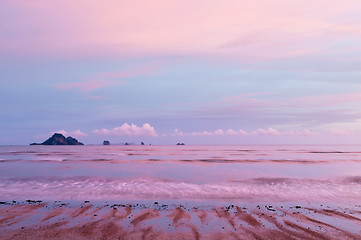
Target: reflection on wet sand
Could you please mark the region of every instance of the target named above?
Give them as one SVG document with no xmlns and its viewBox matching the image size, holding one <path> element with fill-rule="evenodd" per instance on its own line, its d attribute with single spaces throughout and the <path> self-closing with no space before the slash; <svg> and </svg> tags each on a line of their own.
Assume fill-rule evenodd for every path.
<svg viewBox="0 0 361 240">
<path fill-rule="evenodd" d="M 0 239 L 274 239 L 361 239 L 361 208 L 360 204 L 361 194 L 361 145 L 297 145 L 241 146 L 85 146 L 81 148 L 69 146 L 0 146 Z"/>
<path fill-rule="evenodd" d="M 46 203 L 30 201 L 26 202 L 1 202 L 0 207 L 0 231 L 1 239 L 142 239 L 361 239 L 361 205 L 356 205 L 345 207 L 334 207 L 312 204 L 302 205 L 290 204 L 240 206 L 236 205 L 220 206 L 196 206 L 174 205 L 170 206 L 156 203 L 152 204 L 122 204 L 92 203 L 88 201 L 81 204 L 75 204 L 63 203 L 59 201 Z"/>
</svg>

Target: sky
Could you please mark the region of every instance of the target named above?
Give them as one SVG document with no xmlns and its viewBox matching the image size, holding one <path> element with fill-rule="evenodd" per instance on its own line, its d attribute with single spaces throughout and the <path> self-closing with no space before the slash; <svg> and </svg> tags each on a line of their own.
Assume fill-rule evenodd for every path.
<svg viewBox="0 0 361 240">
<path fill-rule="evenodd" d="M 24 145 L 34 142 L 43 142 L 55 132 L 74 137 L 87 144 L 100 144 L 105 140 L 115 143 L 175 144 L 180 141 L 189 144 L 360 144 L 361 138 L 361 2 L 357 0 L 261 0 L 257 1 L 235 0 L 156 0 L 148 1 L 106 0 L 102 1 L 86 0 L 13 0 L 0 2 L 0 145 Z"/>
</svg>

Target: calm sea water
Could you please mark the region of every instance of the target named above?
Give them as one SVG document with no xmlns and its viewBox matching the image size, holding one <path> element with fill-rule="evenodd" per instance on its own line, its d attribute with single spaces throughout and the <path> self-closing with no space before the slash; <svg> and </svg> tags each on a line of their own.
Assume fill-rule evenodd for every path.
<svg viewBox="0 0 361 240">
<path fill-rule="evenodd" d="M 336 203 L 346 202 L 351 203 L 361 203 L 361 146 L 339 146 L 321 145 L 317 146 L 291 145 L 276 146 L 271 146 L 0 146 L 0 200 L 19 200 L 30 199 L 53 200 L 176 200 L 203 201 L 244 201 L 255 202 L 264 200 L 273 201 L 326 201 Z"/>
</svg>

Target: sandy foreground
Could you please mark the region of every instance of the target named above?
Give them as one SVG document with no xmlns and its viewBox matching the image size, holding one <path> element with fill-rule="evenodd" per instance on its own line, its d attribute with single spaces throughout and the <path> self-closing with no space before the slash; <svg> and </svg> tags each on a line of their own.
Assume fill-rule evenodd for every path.
<svg viewBox="0 0 361 240">
<path fill-rule="evenodd" d="M 301 205 L 287 204 L 264 205 L 259 204 L 216 206 L 183 205 L 179 204 L 164 204 L 156 202 L 145 204 L 116 204 L 93 202 L 89 201 L 73 203 L 59 201 L 47 202 L 27 200 L 23 202 L 0 202 L 0 239 L 137 239 L 361 239 L 361 205 L 354 205 L 339 207 L 330 206 L 319 204 L 305 204 Z"/>
</svg>

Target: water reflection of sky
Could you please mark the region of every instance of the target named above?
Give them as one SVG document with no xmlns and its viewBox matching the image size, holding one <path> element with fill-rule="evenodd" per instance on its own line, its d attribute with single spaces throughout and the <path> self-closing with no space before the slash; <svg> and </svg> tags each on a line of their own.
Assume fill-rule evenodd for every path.
<svg viewBox="0 0 361 240">
<path fill-rule="evenodd" d="M 0 147 L 0 162 L 1 170 L 0 177 L 3 181 L 2 196 L 16 196 L 21 197 L 25 187 L 28 198 L 45 191 L 50 196 L 64 196 L 71 197 L 89 195 L 100 197 L 111 197 L 143 198 L 159 196 L 166 198 L 187 198 L 191 197 L 206 198 L 250 198 L 262 195 L 285 198 L 291 190 L 294 197 L 307 195 L 311 197 L 322 196 L 328 198 L 336 198 L 343 195 L 351 198 L 360 196 L 361 173 L 361 154 L 358 146 L 175 146 L 99 146 L 87 146 L 83 147 L 75 146 L 13 146 L 11 147 Z"/>
</svg>

